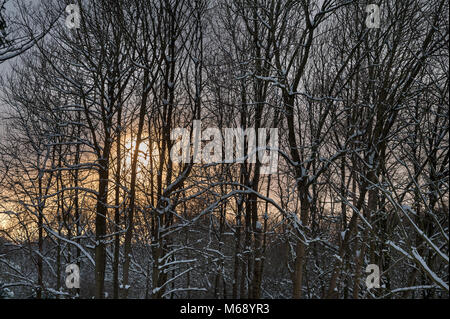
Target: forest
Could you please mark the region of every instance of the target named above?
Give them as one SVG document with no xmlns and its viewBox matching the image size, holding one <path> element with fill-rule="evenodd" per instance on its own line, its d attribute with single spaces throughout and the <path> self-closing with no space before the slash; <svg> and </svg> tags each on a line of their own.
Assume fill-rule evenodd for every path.
<svg viewBox="0 0 450 319">
<path fill-rule="evenodd" d="M 395 299 L 449 299 L 449 0 L 225 0 L 0 0 L 0 299 Z"/>
</svg>

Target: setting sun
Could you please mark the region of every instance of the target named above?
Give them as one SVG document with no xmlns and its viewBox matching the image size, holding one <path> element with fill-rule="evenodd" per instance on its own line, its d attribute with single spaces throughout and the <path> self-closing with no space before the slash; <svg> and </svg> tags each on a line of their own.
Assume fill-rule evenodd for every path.
<svg viewBox="0 0 450 319">
<path fill-rule="evenodd" d="M 154 160 L 156 159 L 159 153 L 158 154 L 158 149 L 155 143 L 151 143 L 153 147 L 149 147 L 149 140 L 145 140 L 140 143 L 139 148 L 138 163 L 142 164 L 140 165 L 145 165 L 149 164 L 150 156 L 150 151 Z M 126 165 L 131 165 L 132 154 L 133 154 L 135 147 L 135 140 L 133 139 L 129 139 L 125 144 L 126 158 L 125 156 Z"/>
</svg>

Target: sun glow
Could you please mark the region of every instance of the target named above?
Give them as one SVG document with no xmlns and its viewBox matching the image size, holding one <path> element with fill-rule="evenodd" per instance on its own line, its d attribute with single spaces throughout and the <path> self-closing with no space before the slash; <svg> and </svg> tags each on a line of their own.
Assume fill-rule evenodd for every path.
<svg viewBox="0 0 450 319">
<path fill-rule="evenodd" d="M 153 157 L 153 162 L 158 156 L 158 149 L 155 143 L 153 143 L 151 148 L 148 140 L 144 140 L 139 144 L 138 165 L 142 165 L 147 166 L 150 164 L 150 156 Z M 132 164 L 132 155 L 135 150 L 135 145 L 136 141 L 131 139 L 124 144 L 126 154 L 125 159 L 127 166 Z"/>
</svg>

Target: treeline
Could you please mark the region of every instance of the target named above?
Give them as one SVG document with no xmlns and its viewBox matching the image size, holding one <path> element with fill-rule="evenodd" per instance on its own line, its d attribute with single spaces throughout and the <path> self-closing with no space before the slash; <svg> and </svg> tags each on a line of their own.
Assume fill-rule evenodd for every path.
<svg viewBox="0 0 450 319">
<path fill-rule="evenodd" d="M 380 0 L 380 28 L 368 28 L 366 7 L 370 1 L 334 0 L 315 1 L 303 0 L 120 0 L 72 1 L 80 8 L 80 28 L 68 28 L 65 22 L 67 1 L 51 0 L 31 8 L 19 1 L 15 13 L 6 11 L 4 27 L 18 26 L 25 48 L 10 47 L 18 41 L 0 41 L 0 63 L 11 52 L 22 53 L 1 77 L 2 133 L 0 140 L 0 296 L 47 298 L 405 298 L 448 298 L 449 102 L 448 87 L 449 41 L 448 0 Z M 259 128 L 278 128 L 277 174 L 267 174 L 261 161 L 174 162 L 169 154 L 177 141 L 170 137 L 175 128 L 186 128 L 194 140 L 196 121 L 201 121 L 202 127 L 254 129 L 257 152 L 270 153 L 259 137 Z M 81 280 L 80 289 L 67 289 L 65 268 L 70 264 L 79 265 Z M 366 289 L 367 265 L 376 265 L 380 271 L 380 288 Z M 203 145 L 212 137 L 202 135 Z M 245 147 L 244 158 L 252 156 Z"/>
</svg>

